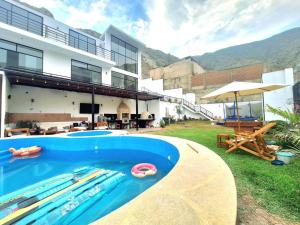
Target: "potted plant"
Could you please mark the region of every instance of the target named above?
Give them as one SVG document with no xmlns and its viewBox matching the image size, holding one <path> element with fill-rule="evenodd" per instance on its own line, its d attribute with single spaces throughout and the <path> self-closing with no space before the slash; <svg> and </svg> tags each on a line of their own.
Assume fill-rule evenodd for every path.
<svg viewBox="0 0 300 225">
<path fill-rule="evenodd" d="M 278 144 L 282 145 L 284 149 L 277 153 L 278 160 L 279 159 L 283 161 L 287 163 L 286 164 L 290 163 L 297 153 L 298 154 L 299 154 L 300 144 L 300 115 L 296 113 L 294 113 L 289 110 L 283 110 L 279 108 L 274 108 L 270 106 L 268 106 L 267 110 L 272 113 L 281 116 L 285 121 L 278 120 L 274 122 L 276 122 L 276 126 L 272 131 L 272 133 Z"/>
<path fill-rule="evenodd" d="M 163 128 L 165 127 L 165 122 L 162 118 L 160 121 L 160 127 Z"/>
</svg>

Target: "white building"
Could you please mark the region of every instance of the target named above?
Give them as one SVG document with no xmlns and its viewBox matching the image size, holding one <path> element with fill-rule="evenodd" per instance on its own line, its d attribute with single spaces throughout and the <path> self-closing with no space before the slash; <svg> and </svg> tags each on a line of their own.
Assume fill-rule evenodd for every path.
<svg viewBox="0 0 300 225">
<path fill-rule="evenodd" d="M 141 82 L 141 52 L 145 45 L 113 26 L 109 26 L 100 38 L 96 38 L 39 13 L 11 0 L 0 0 L 0 88 L 1 102 L 0 106 L 1 130 L 1 137 L 3 137 L 5 126 L 13 127 L 18 120 L 38 120 L 43 128 L 58 125 L 66 125 L 85 120 L 92 122 L 92 101 L 94 106 L 95 120 L 97 121 L 98 116 L 108 118 L 112 121 L 119 121 L 121 128 L 123 123 L 130 121 L 138 123 L 141 128 L 147 123 L 158 127 L 160 119 L 168 114 L 176 114 L 173 109 L 183 101 L 174 102 L 166 101 L 163 90 L 151 90 L 154 83 Z M 199 108 L 185 107 L 187 117 L 200 118 Z M 177 98 L 183 98 L 182 91 L 180 96 L 176 90 Z M 117 113 L 122 109 L 126 108 L 124 113 Z M 144 88 L 147 88 L 153 92 L 146 92 Z M 139 120 L 135 119 L 137 113 Z M 142 117 L 151 114 L 146 118 Z"/>
</svg>

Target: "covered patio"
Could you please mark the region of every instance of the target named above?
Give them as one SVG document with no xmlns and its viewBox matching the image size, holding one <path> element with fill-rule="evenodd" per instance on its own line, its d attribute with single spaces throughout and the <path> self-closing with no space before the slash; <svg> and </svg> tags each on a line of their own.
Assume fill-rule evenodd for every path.
<svg viewBox="0 0 300 225">
<path fill-rule="evenodd" d="M 49 96 L 49 91 L 54 90 L 58 90 L 65 94 L 57 99 L 64 101 L 63 97 L 67 98 L 68 93 L 71 95 L 76 95 L 71 103 L 75 109 L 75 100 L 86 102 L 91 106 L 91 111 L 89 115 L 91 118 L 89 122 L 89 129 L 94 129 L 97 123 L 95 116 L 100 114 L 98 113 L 95 107 L 103 104 L 98 104 L 100 99 L 106 99 L 106 106 L 111 104 L 110 111 L 102 112 L 100 116 L 109 118 L 108 124 L 112 127 L 120 129 L 125 128 L 132 128 L 131 124 L 138 130 L 139 127 L 144 127 L 147 120 L 151 122 L 155 117 L 155 115 L 148 113 L 149 118 L 145 118 L 145 108 L 139 110 L 139 103 L 160 99 L 161 95 L 133 90 L 128 90 L 97 83 L 87 83 L 73 80 L 69 77 L 54 74 L 31 72 L 14 69 L 4 69 L 5 75 L 9 83 L 15 87 L 36 88 L 40 90 L 40 95 L 44 95 L 42 98 L 49 102 L 49 108 L 53 109 L 60 106 L 50 105 L 52 96 Z M 35 120 L 44 120 L 46 117 L 47 122 L 64 121 L 83 121 L 87 119 L 87 117 L 74 117 L 71 112 L 64 111 L 64 113 L 53 113 L 40 110 L 39 112 L 31 113 L 26 113 L 29 115 L 16 115 L 19 113 L 7 113 L 6 118 L 6 122 L 16 122 L 16 120 L 21 118 L 26 119 L 32 118 Z M 136 102 L 129 107 L 136 110 L 125 115 L 127 120 L 125 122 L 122 117 L 118 116 L 118 108 L 124 101 Z M 87 100 L 80 100 L 78 93 L 83 93 Z M 13 93 L 7 95 L 8 102 L 12 98 Z M 30 98 L 31 105 L 36 104 L 34 98 Z M 111 99 L 111 101 L 116 101 L 112 104 L 107 102 L 107 99 Z M 95 102 L 95 98 L 98 99 L 98 102 Z M 54 92 L 57 96 L 59 92 Z M 22 93 L 18 95 L 22 98 Z M 24 90 L 23 92 L 27 93 L 28 91 Z M 75 110 L 79 111 L 79 107 Z M 121 103 L 116 103 L 117 100 Z"/>
</svg>

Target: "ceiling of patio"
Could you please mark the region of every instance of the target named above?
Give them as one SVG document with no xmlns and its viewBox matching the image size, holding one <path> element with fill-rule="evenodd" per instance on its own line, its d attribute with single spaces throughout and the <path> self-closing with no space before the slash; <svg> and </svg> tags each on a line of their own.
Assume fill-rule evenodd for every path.
<svg viewBox="0 0 300 225">
<path fill-rule="evenodd" d="M 136 99 L 137 96 L 139 100 L 147 101 L 148 100 L 153 100 L 161 98 L 161 96 L 145 92 L 129 90 L 108 86 L 100 84 L 96 84 L 86 83 L 69 79 L 65 77 L 58 76 L 51 74 L 46 74 L 24 71 L 13 69 L 4 69 L 6 75 L 11 84 L 45 88 L 70 91 L 85 93 L 92 93 L 93 87 L 94 87 L 95 94 L 100 95 L 118 97 L 123 98 Z"/>
</svg>

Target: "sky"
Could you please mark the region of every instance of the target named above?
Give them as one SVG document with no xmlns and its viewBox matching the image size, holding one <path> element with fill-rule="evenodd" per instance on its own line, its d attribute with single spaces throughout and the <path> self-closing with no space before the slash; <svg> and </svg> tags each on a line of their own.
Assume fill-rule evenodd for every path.
<svg viewBox="0 0 300 225">
<path fill-rule="evenodd" d="M 73 27 L 78 28 L 88 28 L 93 29 L 101 33 L 111 24 L 112 24 L 146 44 L 146 46 L 172 54 L 180 58 L 191 55 L 200 55 L 207 52 L 213 52 L 219 49 L 250 42 L 264 39 L 281 32 L 292 28 L 300 26 L 300 0 L 110 0 L 21 0 L 37 7 L 44 7 L 50 10 L 56 19 Z"/>
</svg>

